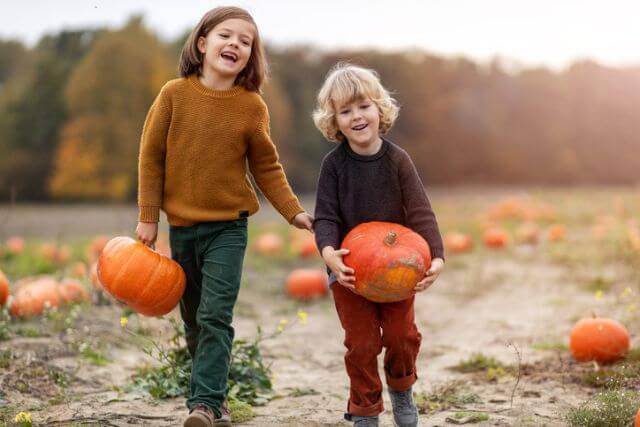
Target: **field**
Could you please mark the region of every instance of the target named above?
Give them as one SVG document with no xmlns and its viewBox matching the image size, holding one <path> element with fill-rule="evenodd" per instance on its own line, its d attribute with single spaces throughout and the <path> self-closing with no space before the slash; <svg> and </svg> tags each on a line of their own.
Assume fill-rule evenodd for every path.
<svg viewBox="0 0 640 427">
<path fill-rule="evenodd" d="M 505 426 L 628 426 L 639 407 L 640 361 L 636 331 L 640 323 L 637 302 L 640 285 L 640 190 L 623 188 L 523 189 L 436 189 L 429 192 L 444 235 L 455 230 L 471 237 L 475 245 L 461 254 L 448 253 L 445 270 L 434 286 L 416 297 L 416 318 L 423 337 L 414 394 L 420 410 L 420 426 L 440 426 L 467 423 Z M 77 276 L 90 294 L 91 302 L 45 310 L 43 315 L 17 319 L 5 312 L 0 320 L 0 425 L 37 425 L 178 426 L 186 414 L 179 379 L 185 365 L 174 342 L 176 311 L 163 318 L 140 317 L 108 298 L 91 284 L 88 269 L 77 271 L 79 261 L 88 268 L 87 249 L 95 235 L 133 234 L 137 210 L 131 206 L 17 206 L 0 208 L 1 267 L 13 289 L 36 275 Z M 286 274 L 298 267 L 323 268 L 320 257 L 299 258 L 289 243 L 295 234 L 265 201 L 262 210 L 250 220 L 250 235 L 240 295 L 233 318 L 237 338 L 247 342 L 236 351 L 250 358 L 238 364 L 240 374 L 265 381 L 234 392 L 252 406 L 237 404 L 233 411 L 239 426 L 331 426 L 348 425 L 342 418 L 349 390 L 343 363 L 343 334 L 330 297 L 305 302 L 290 298 L 285 291 Z M 631 334 L 631 350 L 625 359 L 610 365 L 576 362 L 568 349 L 570 331 L 577 320 L 595 315 L 617 319 Z M 253 250 L 258 236 L 268 231 L 277 232 L 285 241 L 285 251 L 274 256 L 259 255 Z M 505 247 L 489 248 L 482 243 L 485 229 L 498 226 L 509 236 Z M 19 251 L 10 250 L 8 240 L 15 235 L 24 239 L 25 247 Z M 385 410 L 380 425 L 391 426 L 390 404 L 385 391 Z M 51 259 L 44 248 L 53 246 L 66 255 Z M 306 198 L 304 204 L 312 211 L 313 201 Z M 166 231 L 159 237 L 166 243 Z"/>
</svg>

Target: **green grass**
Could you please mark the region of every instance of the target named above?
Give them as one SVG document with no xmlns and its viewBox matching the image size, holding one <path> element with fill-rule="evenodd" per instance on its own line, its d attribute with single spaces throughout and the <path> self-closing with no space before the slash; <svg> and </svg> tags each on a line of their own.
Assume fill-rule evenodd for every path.
<svg viewBox="0 0 640 427">
<path fill-rule="evenodd" d="M 636 413 L 640 402 L 640 397 L 637 392 L 628 390 L 610 390 L 599 393 L 566 413 L 565 419 L 569 426 L 574 427 L 626 427 L 632 425 Z"/>
<path fill-rule="evenodd" d="M 468 359 L 462 360 L 456 365 L 449 368 L 454 371 L 464 373 L 468 373 L 486 371 L 490 369 L 505 368 L 504 364 L 493 357 L 485 355 L 481 353 L 473 353 Z"/>
<path fill-rule="evenodd" d="M 567 345 L 563 343 L 555 342 L 541 342 L 532 344 L 532 349 L 540 351 L 568 351 L 569 349 Z"/>
<path fill-rule="evenodd" d="M 489 415 L 485 413 L 476 412 L 472 411 L 459 411 L 453 414 L 452 418 L 461 422 L 464 421 L 465 424 L 477 423 L 489 420 Z"/>
<path fill-rule="evenodd" d="M 481 403 L 480 397 L 476 394 L 465 390 L 464 381 L 452 381 L 433 388 L 430 392 L 424 392 L 416 393 L 415 398 L 416 405 L 420 414 L 430 414 L 447 410 L 451 408 L 462 409 L 468 404 Z"/>
</svg>

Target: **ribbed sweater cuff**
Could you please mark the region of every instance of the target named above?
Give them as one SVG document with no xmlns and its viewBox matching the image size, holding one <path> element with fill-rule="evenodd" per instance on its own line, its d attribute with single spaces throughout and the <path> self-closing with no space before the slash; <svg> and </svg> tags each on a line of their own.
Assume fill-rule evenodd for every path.
<svg viewBox="0 0 640 427">
<path fill-rule="evenodd" d="M 139 222 L 158 222 L 160 215 L 160 208 L 153 206 L 139 206 Z"/>
<path fill-rule="evenodd" d="M 291 224 L 295 216 L 299 213 L 304 212 L 304 209 L 297 200 L 293 200 L 278 208 L 278 210 L 283 217 Z"/>
<path fill-rule="evenodd" d="M 444 260 L 444 252 L 443 248 L 431 248 L 431 255 L 432 259 L 435 258 L 440 258 Z"/>
</svg>

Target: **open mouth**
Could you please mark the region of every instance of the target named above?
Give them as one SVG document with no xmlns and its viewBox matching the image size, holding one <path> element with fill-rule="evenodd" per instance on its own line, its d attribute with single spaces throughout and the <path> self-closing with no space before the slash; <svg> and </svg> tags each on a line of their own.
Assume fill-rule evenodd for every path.
<svg viewBox="0 0 640 427">
<path fill-rule="evenodd" d="M 228 60 L 234 63 L 237 62 L 238 58 L 237 54 L 236 54 L 232 52 L 225 51 L 220 54 L 220 55 L 223 59 Z"/>
<path fill-rule="evenodd" d="M 359 131 L 364 129 L 369 125 L 365 123 L 363 124 L 362 124 L 352 127 L 352 130 L 357 131 Z"/>
</svg>

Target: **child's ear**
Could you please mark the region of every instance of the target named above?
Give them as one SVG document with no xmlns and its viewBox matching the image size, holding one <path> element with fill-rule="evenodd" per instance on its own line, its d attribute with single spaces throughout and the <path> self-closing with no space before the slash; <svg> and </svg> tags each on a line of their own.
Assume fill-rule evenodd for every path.
<svg viewBox="0 0 640 427">
<path fill-rule="evenodd" d="M 206 49 L 206 38 L 202 36 L 201 35 L 198 39 L 197 44 L 198 51 L 202 54 L 204 54 Z"/>
</svg>

